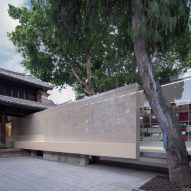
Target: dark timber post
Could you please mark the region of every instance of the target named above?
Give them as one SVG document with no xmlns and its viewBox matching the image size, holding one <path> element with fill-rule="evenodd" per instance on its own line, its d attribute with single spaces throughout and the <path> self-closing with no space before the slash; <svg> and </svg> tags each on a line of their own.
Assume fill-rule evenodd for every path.
<svg viewBox="0 0 191 191">
<path fill-rule="evenodd" d="M 3 112 L 1 116 L 2 116 L 1 130 L 1 143 L 4 144 L 5 144 L 6 131 L 5 126 L 6 120 L 6 116 L 4 112 Z"/>
</svg>

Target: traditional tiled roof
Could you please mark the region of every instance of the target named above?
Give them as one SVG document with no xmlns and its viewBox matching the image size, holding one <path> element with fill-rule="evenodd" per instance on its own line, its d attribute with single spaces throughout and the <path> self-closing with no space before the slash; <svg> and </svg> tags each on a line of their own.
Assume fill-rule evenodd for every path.
<svg viewBox="0 0 191 191">
<path fill-rule="evenodd" d="M 14 72 L 0 68 L 0 77 L 4 77 L 5 78 L 14 80 L 22 83 L 29 84 L 33 86 L 41 88 L 45 88 L 45 89 L 49 90 L 53 89 L 53 86 L 48 83 L 42 81 L 34 77 L 34 76 L 23 73 Z"/>
<path fill-rule="evenodd" d="M 0 104 L 5 105 L 9 105 L 29 109 L 40 110 L 38 111 L 43 110 L 54 106 L 53 102 L 49 101 L 51 102 L 38 102 L 27 100 L 22 99 L 18 98 L 11 97 L 7 96 L 0 95 Z"/>
</svg>

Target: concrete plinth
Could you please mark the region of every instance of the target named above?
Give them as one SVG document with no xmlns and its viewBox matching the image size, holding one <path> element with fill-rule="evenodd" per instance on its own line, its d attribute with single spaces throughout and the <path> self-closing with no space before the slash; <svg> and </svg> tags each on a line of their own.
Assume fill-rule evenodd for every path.
<svg viewBox="0 0 191 191">
<path fill-rule="evenodd" d="M 69 154 L 63 153 L 47 152 L 43 152 L 43 159 L 57 162 L 61 162 L 71 164 L 83 166 L 85 166 L 89 164 L 89 157 L 86 155 Z"/>
<path fill-rule="evenodd" d="M 35 151 L 31 151 L 31 157 L 37 157 L 37 152 Z"/>
</svg>

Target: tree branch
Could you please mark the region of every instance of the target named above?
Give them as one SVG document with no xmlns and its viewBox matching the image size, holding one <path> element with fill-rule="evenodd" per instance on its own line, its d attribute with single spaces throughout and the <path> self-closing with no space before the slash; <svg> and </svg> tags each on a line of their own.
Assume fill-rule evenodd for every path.
<svg viewBox="0 0 191 191">
<path fill-rule="evenodd" d="M 60 62 L 67 64 L 70 68 L 74 76 L 82 87 L 84 91 L 87 95 L 92 95 L 92 93 L 90 89 L 89 89 L 87 84 L 82 80 L 75 70 L 72 63 L 69 61 L 63 60 Z"/>
</svg>

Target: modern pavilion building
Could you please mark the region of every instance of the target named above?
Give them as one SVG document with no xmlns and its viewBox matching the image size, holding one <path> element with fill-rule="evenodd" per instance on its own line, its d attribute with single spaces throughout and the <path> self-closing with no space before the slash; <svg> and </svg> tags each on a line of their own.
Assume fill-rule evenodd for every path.
<svg viewBox="0 0 191 191">
<path fill-rule="evenodd" d="M 138 84 L 132 84 L 83 99 L 53 107 L 47 101 L 47 90 L 52 89 L 52 86 L 28 75 L 16 73 L 0 69 L 0 100 L 1 122 L 1 142 L 9 144 L 12 142 L 15 148 L 29 150 L 33 154 L 40 151 L 41 155 L 45 159 L 64 162 L 67 161 L 86 164 L 90 158 L 95 156 L 103 160 L 121 161 L 154 166 L 166 166 L 166 159 L 165 150 L 163 147 L 163 136 L 155 116 L 149 105 L 144 93 Z M 162 90 L 173 108 L 179 121 L 182 132 L 182 139 L 185 141 L 188 153 L 191 157 L 191 76 L 186 78 L 178 79 L 171 81 L 162 85 Z"/>
<path fill-rule="evenodd" d="M 130 84 L 130 85 L 122 87 L 92 96 L 88 98 L 60 105 L 25 117 L 14 120 L 13 126 L 16 131 L 14 144 L 16 148 L 29 150 L 32 152 L 41 151 L 43 158 L 56 161 L 74 161 L 74 156 L 79 159 L 79 163 L 86 163 L 88 159 L 94 156 L 99 157 L 101 160 L 124 161 L 132 163 L 156 166 L 166 166 L 166 159 L 165 150 L 163 147 L 163 136 L 155 116 L 149 105 L 144 93 L 138 84 Z M 168 100 L 172 105 L 179 121 L 182 132 L 182 138 L 185 142 L 189 155 L 191 155 L 191 77 L 177 79 L 169 82 L 162 85 L 162 90 Z"/>
</svg>

